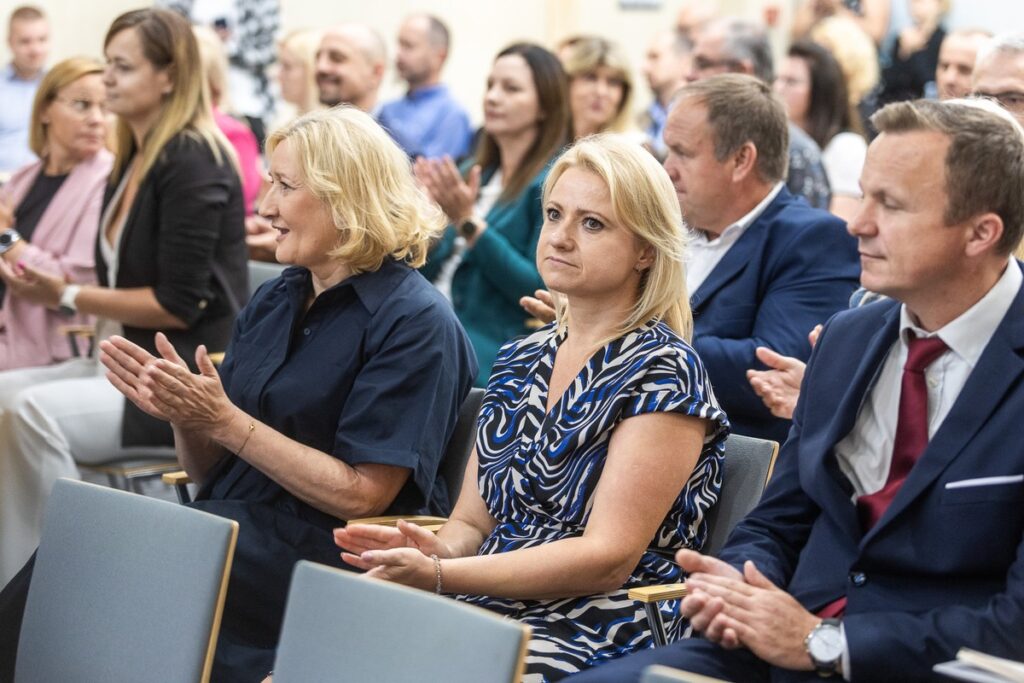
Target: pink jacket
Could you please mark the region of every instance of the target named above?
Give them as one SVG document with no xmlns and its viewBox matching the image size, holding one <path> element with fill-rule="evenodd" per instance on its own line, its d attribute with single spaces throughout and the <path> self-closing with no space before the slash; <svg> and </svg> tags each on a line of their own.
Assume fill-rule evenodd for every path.
<svg viewBox="0 0 1024 683">
<path fill-rule="evenodd" d="M 104 193 L 113 162 L 113 155 L 104 149 L 92 158 L 80 163 L 74 168 L 44 212 L 20 260 L 33 267 L 53 273 L 61 272 L 70 283 L 95 283 L 94 251 Z M 54 311 L 19 299 L 7 290 L 0 315 L 0 370 L 47 365 L 67 359 L 72 354 L 69 342 L 58 330 L 64 324 L 90 322 L 84 318 L 67 320 Z M 11 206 L 17 206 L 31 187 L 42 168 L 43 162 L 37 161 L 17 171 L 0 190 L 0 197 Z"/>
</svg>

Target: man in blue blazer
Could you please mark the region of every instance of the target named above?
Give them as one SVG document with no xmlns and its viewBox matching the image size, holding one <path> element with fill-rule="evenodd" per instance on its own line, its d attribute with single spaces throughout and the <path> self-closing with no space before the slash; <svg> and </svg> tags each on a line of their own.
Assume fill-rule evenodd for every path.
<svg viewBox="0 0 1024 683">
<path fill-rule="evenodd" d="M 891 104 L 872 119 L 881 134 L 871 145 L 862 177 L 865 199 L 849 230 L 858 238 L 864 287 L 894 298 L 840 313 L 827 323 L 809 363 L 792 430 L 762 502 L 733 532 L 718 560 L 682 550 L 676 558 L 690 575 L 681 611 L 703 635 L 594 669 L 579 681 L 635 681 L 646 664 L 661 663 L 734 681 L 811 681 L 829 675 L 857 682 L 941 680 L 931 669 L 964 646 L 1019 660 L 1024 656 L 1024 451 L 1019 444 L 1019 424 L 1024 411 L 1024 299 L 1021 264 L 1009 256 L 1024 232 L 1024 140 L 1010 116 L 989 102 L 954 101 Z"/>
<path fill-rule="evenodd" d="M 843 221 L 798 199 L 784 187 L 787 153 L 787 120 L 782 106 L 765 83 L 745 75 L 720 75 L 689 84 L 681 90 L 665 127 L 664 137 L 669 153 L 664 165 L 676 188 L 684 218 L 694 231 L 687 266 L 687 281 L 694 318 L 694 346 L 705 363 L 715 392 L 730 419 L 734 432 L 784 442 L 791 422 L 774 417 L 748 383 L 746 370 L 760 366 L 754 351 L 760 345 L 806 361 L 812 351 L 806 336 L 814 326 L 847 307 L 849 298 L 856 288 L 859 272 L 856 242 L 847 232 Z"/>
</svg>

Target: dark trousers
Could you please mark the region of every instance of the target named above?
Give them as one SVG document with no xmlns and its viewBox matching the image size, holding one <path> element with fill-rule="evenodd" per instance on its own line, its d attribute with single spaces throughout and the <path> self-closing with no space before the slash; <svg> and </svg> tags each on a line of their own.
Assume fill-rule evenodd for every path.
<svg viewBox="0 0 1024 683">
<path fill-rule="evenodd" d="M 822 680 L 816 673 L 788 671 L 768 666 L 746 649 L 726 650 L 711 642 L 697 638 L 692 638 L 679 641 L 660 648 L 645 650 L 593 668 L 569 678 L 574 683 L 639 683 L 643 670 L 649 666 L 657 664 L 737 683 L 809 683 Z"/>
</svg>

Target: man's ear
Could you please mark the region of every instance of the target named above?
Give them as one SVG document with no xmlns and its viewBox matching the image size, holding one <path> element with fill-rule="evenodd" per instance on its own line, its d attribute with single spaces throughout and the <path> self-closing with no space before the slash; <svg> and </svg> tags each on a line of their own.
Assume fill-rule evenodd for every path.
<svg viewBox="0 0 1024 683">
<path fill-rule="evenodd" d="M 967 233 L 966 256 L 977 256 L 996 250 L 1005 230 L 1001 217 L 994 213 L 989 212 L 969 219 L 966 224 Z"/>
<path fill-rule="evenodd" d="M 751 141 L 747 141 L 737 150 L 732 155 L 733 166 L 732 179 L 735 183 L 741 181 L 753 174 L 757 172 L 758 152 L 756 147 Z"/>
<path fill-rule="evenodd" d="M 748 59 L 745 59 L 738 62 L 741 73 L 752 76 L 755 76 L 754 66 L 753 62 Z"/>
</svg>

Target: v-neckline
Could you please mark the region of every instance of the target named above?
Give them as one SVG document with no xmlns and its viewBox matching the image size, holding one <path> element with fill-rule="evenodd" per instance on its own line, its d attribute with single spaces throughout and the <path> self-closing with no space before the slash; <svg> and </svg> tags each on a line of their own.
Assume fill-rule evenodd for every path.
<svg viewBox="0 0 1024 683">
<path fill-rule="evenodd" d="M 537 376 L 542 383 L 535 381 L 533 385 L 535 399 L 542 415 L 540 434 L 555 415 L 560 415 L 577 398 L 576 393 L 577 385 L 582 386 L 586 384 L 587 374 L 592 372 L 595 367 L 595 361 L 604 356 L 606 350 L 611 342 L 604 344 L 593 352 L 565 388 L 560 396 L 548 407 L 551 388 L 551 380 L 558 352 L 568 335 L 567 329 L 552 336 L 547 344 Z"/>
</svg>

